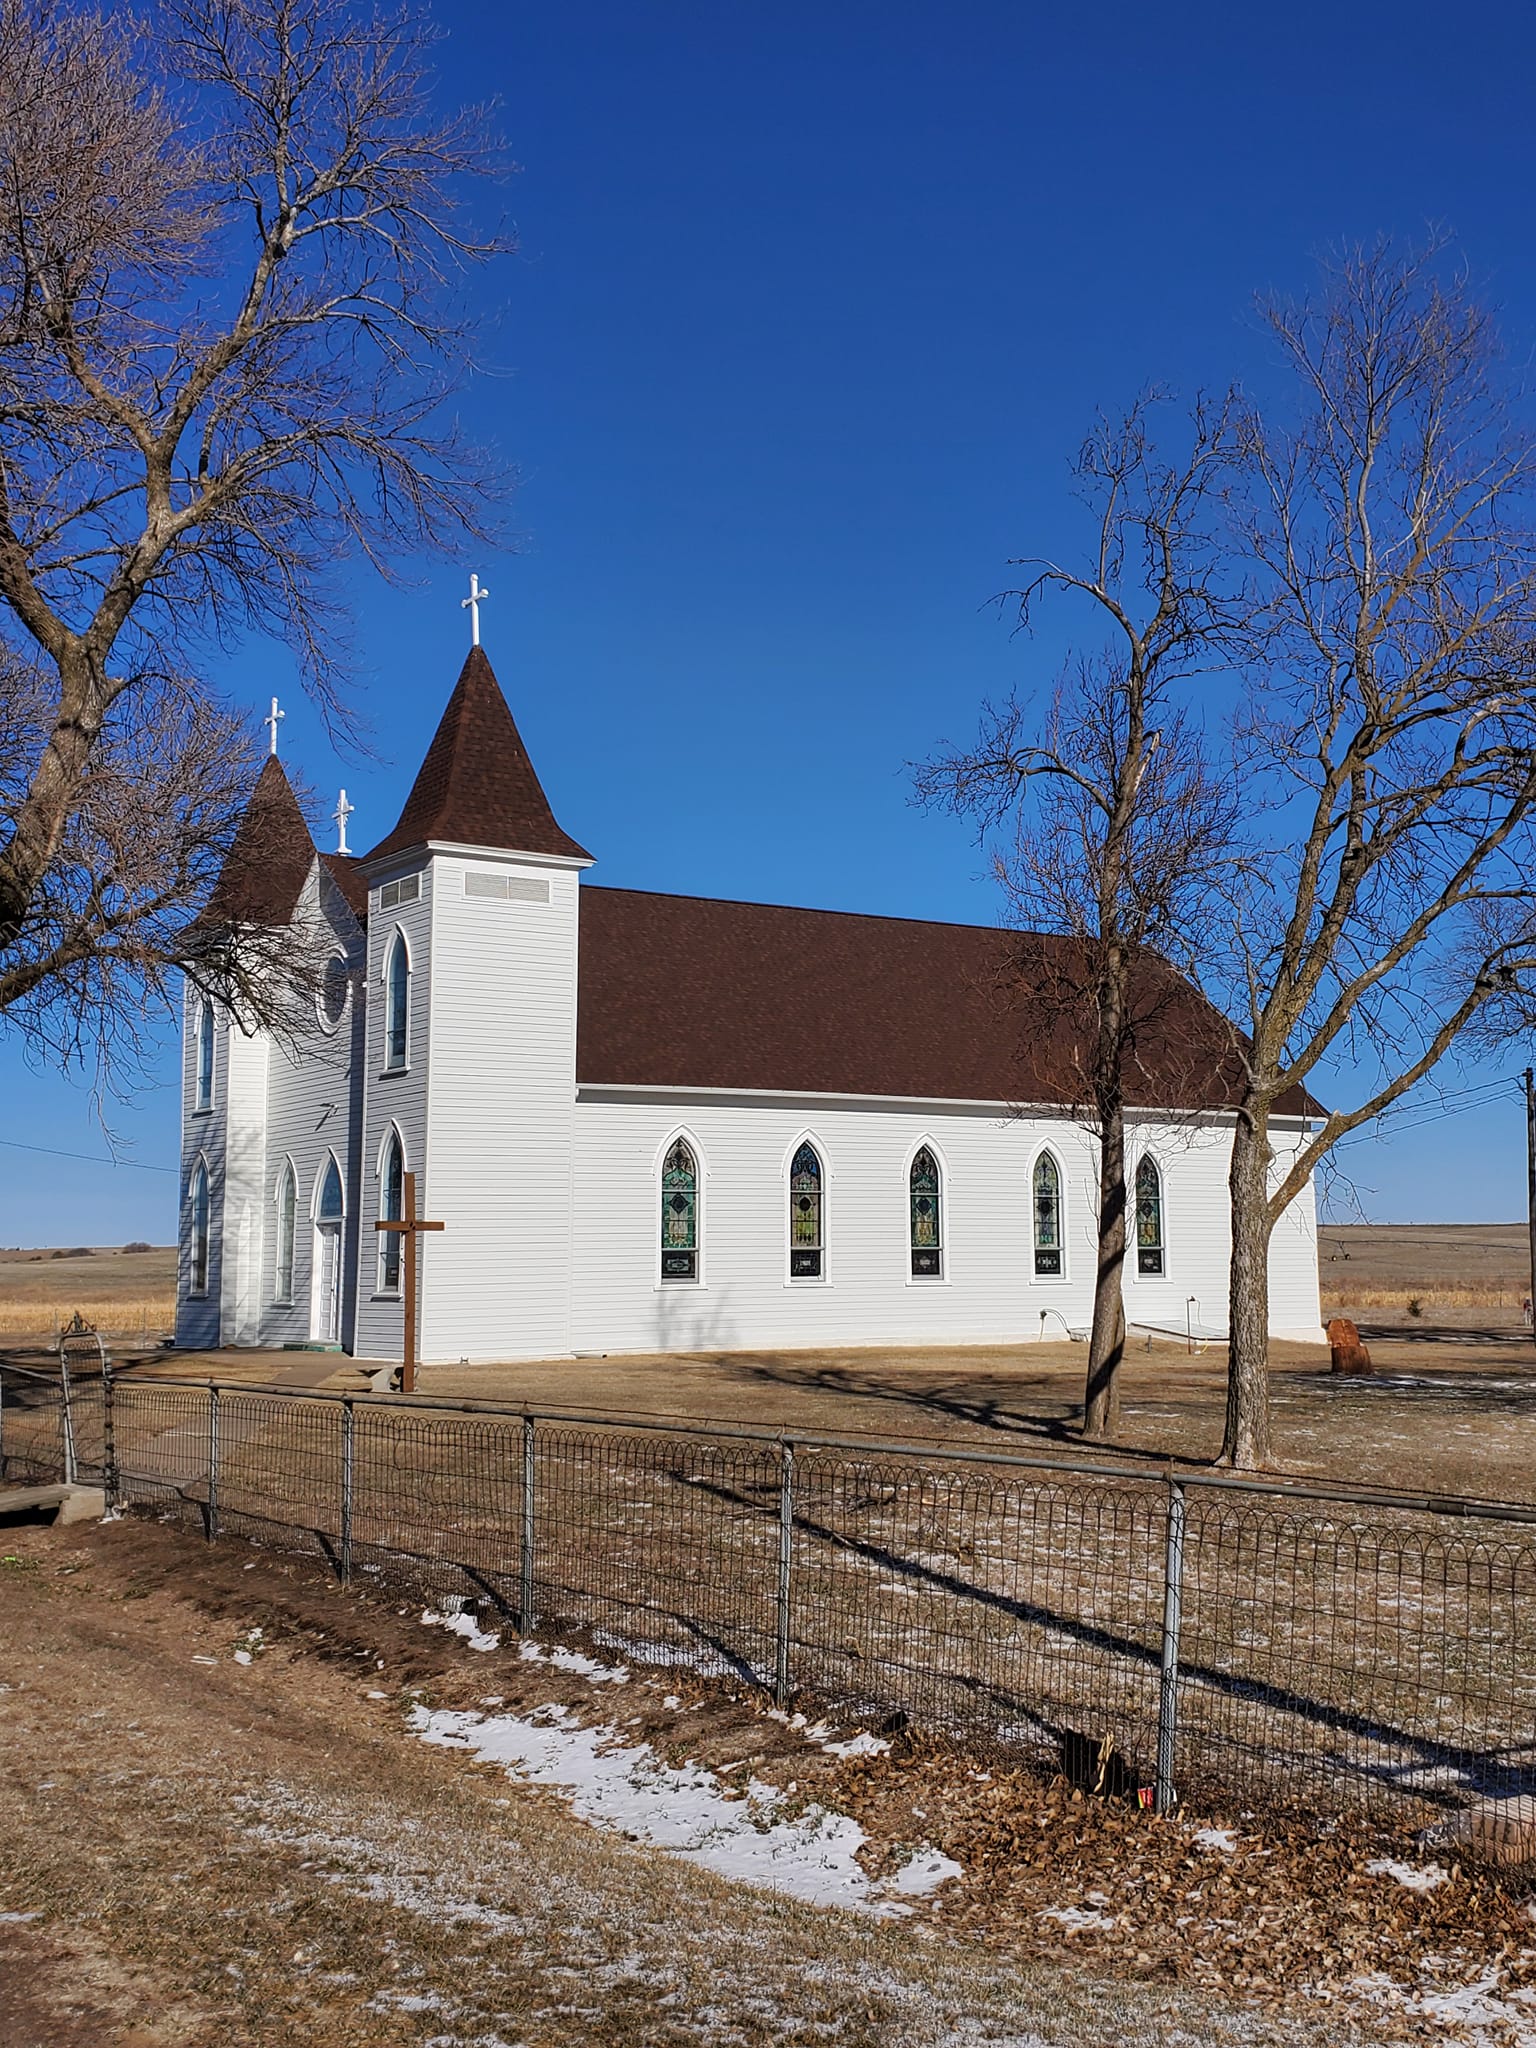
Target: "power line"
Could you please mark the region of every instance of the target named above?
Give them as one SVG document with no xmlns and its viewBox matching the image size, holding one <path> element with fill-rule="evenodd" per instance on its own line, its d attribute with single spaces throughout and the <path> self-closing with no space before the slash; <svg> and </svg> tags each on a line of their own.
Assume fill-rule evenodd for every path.
<svg viewBox="0 0 1536 2048">
<path fill-rule="evenodd" d="M 27 1151 L 33 1153 L 117 1168 L 168 1173 L 178 1173 L 180 1168 L 150 1163 L 98 1155 L 87 1155 L 15 1141 L 0 1139 L 0 1146 Z"/>
</svg>

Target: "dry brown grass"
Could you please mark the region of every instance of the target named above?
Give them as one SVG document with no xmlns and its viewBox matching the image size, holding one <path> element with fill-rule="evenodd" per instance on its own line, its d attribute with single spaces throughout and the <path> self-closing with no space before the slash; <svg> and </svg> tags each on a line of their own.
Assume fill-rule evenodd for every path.
<svg viewBox="0 0 1536 2048">
<path fill-rule="evenodd" d="M 0 1340 L 51 1339 L 78 1312 L 104 1336 L 150 1338 L 175 1327 L 175 1292 L 141 1296 L 104 1298 L 73 1293 L 43 1300 L 0 1299 Z"/>
<path fill-rule="evenodd" d="M 1521 1290 L 1504 1287 L 1463 1287 L 1427 1283 L 1421 1287 L 1324 1285 L 1320 1298 L 1325 1313 L 1338 1309 L 1362 1308 L 1408 1310 L 1416 1300 L 1424 1310 L 1490 1308 L 1519 1311 L 1525 1298 Z"/>
</svg>

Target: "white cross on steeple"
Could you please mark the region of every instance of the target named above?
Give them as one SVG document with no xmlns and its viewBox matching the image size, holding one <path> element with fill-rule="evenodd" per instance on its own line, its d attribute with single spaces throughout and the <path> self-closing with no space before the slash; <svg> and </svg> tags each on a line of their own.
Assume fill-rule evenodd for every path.
<svg viewBox="0 0 1536 2048">
<path fill-rule="evenodd" d="M 479 603 L 489 595 L 488 590 L 478 584 L 478 573 L 472 573 L 470 585 L 470 595 L 461 602 L 461 609 L 467 609 L 471 612 L 472 646 L 476 647 L 480 646 L 479 613 Z"/>
<path fill-rule="evenodd" d="M 338 829 L 338 841 L 337 852 L 341 855 L 349 855 L 350 850 L 347 844 L 347 823 L 355 808 L 348 800 L 344 787 L 340 792 L 338 804 L 332 815 Z"/>
<path fill-rule="evenodd" d="M 274 696 L 271 700 L 271 707 L 268 717 L 264 722 L 269 728 L 270 739 L 269 752 L 274 758 L 278 753 L 278 723 L 287 716 L 280 708 L 278 699 Z"/>
</svg>

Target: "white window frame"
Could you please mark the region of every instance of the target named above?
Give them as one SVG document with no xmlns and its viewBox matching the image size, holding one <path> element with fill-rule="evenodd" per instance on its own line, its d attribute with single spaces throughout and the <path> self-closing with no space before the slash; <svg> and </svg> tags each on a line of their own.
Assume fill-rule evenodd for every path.
<svg viewBox="0 0 1536 2048">
<path fill-rule="evenodd" d="M 291 1157 L 287 1157 L 279 1174 L 274 1192 L 275 1211 L 274 1306 L 292 1307 L 294 1301 L 294 1281 L 297 1247 L 297 1172 Z M 282 1283 L 285 1226 L 284 1211 L 284 1189 L 291 1191 L 291 1206 L 286 1220 L 288 1273 L 286 1291 Z"/>
<path fill-rule="evenodd" d="M 832 1170 L 826 1145 L 812 1130 L 805 1130 L 796 1136 L 784 1153 L 779 1178 L 779 1193 L 784 1241 L 784 1285 L 794 1288 L 824 1287 L 831 1284 L 831 1192 Z M 809 1145 L 815 1153 L 821 1166 L 821 1199 L 820 1230 L 821 1272 L 816 1275 L 794 1275 L 792 1271 L 793 1246 L 790 1219 L 790 1175 L 795 1157 L 803 1145 Z"/>
<path fill-rule="evenodd" d="M 1138 1152 L 1128 1191 L 1129 1211 L 1128 1249 L 1134 1264 L 1133 1279 L 1136 1284 L 1154 1286 L 1167 1282 L 1173 1274 L 1169 1222 L 1169 1178 L 1165 1162 L 1152 1147 L 1144 1147 Z M 1137 1180 L 1143 1160 L 1149 1160 L 1158 1174 L 1159 1186 L 1159 1206 L 1163 1271 L 1158 1274 L 1142 1274 L 1140 1267 L 1140 1249 L 1137 1230 Z"/>
<path fill-rule="evenodd" d="M 1061 1153 L 1055 1144 L 1045 1140 L 1035 1147 L 1028 1160 L 1026 1191 L 1027 1201 L 1027 1229 L 1030 1284 L 1045 1287 L 1059 1287 L 1070 1280 L 1070 1257 L 1068 1243 L 1068 1179 Z M 1058 1191 L 1061 1270 L 1059 1274 L 1041 1274 L 1036 1270 L 1035 1209 L 1034 1180 L 1039 1161 L 1048 1156 L 1055 1166 L 1058 1179 Z"/>
<path fill-rule="evenodd" d="M 391 1144 L 398 1146 L 401 1168 L 403 1205 L 404 1176 L 409 1169 L 407 1148 L 399 1125 L 392 1120 L 387 1127 L 376 1156 L 375 1177 L 378 1185 L 377 1212 L 379 1220 L 386 1220 L 385 1202 L 387 1185 L 385 1171 Z M 398 1301 L 401 1296 L 401 1284 L 399 1279 L 392 1287 L 385 1282 L 385 1256 L 390 1240 L 400 1246 L 402 1263 L 407 1250 L 401 1233 L 376 1232 L 378 1239 L 373 1300 Z"/>
<path fill-rule="evenodd" d="M 902 1185 L 903 1217 L 902 1235 L 905 1285 L 921 1289 L 928 1289 L 949 1284 L 951 1277 L 951 1255 L 949 1229 L 949 1165 L 944 1151 L 931 1136 L 924 1135 L 917 1138 L 908 1148 L 905 1158 Z M 911 1177 L 918 1153 L 926 1148 L 930 1152 L 938 1169 L 939 1183 L 939 1241 L 940 1269 L 938 1274 L 920 1275 L 912 1273 L 911 1212 Z"/>
<path fill-rule="evenodd" d="M 689 1288 L 702 1288 L 705 1284 L 706 1232 L 705 1221 L 705 1184 L 707 1172 L 704 1151 L 693 1131 L 684 1125 L 670 1132 L 656 1152 L 652 1174 L 653 1289 L 658 1292 Z M 667 1157 L 679 1139 L 690 1148 L 695 1167 L 695 1274 L 692 1278 L 663 1276 L 661 1230 L 662 1175 Z"/>
<path fill-rule="evenodd" d="M 211 998 L 203 995 L 199 1001 L 193 1041 L 193 1114 L 209 1114 L 213 1109 L 216 1090 L 216 1022 Z M 203 1053 L 205 1032 L 208 1050 L 206 1095 L 203 1088 L 204 1068 Z"/>
<path fill-rule="evenodd" d="M 320 986 L 316 989 L 315 1000 L 317 1019 L 322 1030 L 328 1036 L 335 1036 L 345 1023 L 352 996 L 351 981 L 352 965 L 341 952 L 333 952 L 328 955 Z M 325 1000 L 325 981 L 332 966 L 339 966 L 342 970 L 345 991 L 340 1011 L 334 1021 L 328 1016 Z"/>
<path fill-rule="evenodd" d="M 190 1299 L 206 1299 L 210 1291 L 212 1232 L 212 1179 L 205 1154 L 199 1153 L 194 1160 L 187 1187 L 187 1201 L 189 1232 L 188 1293 Z M 197 1217 L 197 1191 L 200 1184 L 203 1192 L 204 1216 L 201 1234 L 201 1283 L 198 1278 L 199 1231 Z"/>
<path fill-rule="evenodd" d="M 410 1072 L 412 1044 L 413 963 L 409 943 L 403 928 L 397 924 L 393 928 L 383 952 L 383 1016 L 382 1075 L 390 1077 Z M 398 1061 L 392 1057 L 391 1042 L 392 976 L 397 947 L 405 962 L 404 1023 L 404 1049 Z"/>
</svg>

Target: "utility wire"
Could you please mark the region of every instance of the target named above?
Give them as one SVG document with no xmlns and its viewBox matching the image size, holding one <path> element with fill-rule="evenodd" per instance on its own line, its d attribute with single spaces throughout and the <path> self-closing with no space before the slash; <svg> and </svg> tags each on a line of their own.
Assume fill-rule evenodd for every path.
<svg viewBox="0 0 1536 2048">
<path fill-rule="evenodd" d="M 87 1155 L 15 1141 L 0 1139 L 0 1146 L 27 1151 L 32 1153 L 118 1168 L 123 1167 L 134 1170 L 178 1173 L 180 1168 L 100 1155 Z"/>
</svg>

